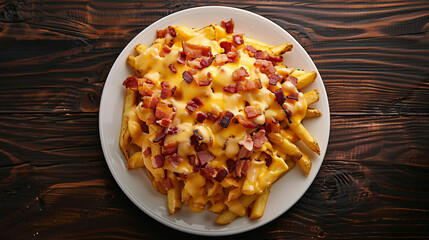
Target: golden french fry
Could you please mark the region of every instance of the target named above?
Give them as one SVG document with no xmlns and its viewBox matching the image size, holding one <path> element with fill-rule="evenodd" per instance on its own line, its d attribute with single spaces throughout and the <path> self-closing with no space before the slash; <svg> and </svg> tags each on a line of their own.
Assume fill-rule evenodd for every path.
<svg viewBox="0 0 429 240">
<path fill-rule="evenodd" d="M 144 44 L 138 44 L 135 48 L 136 51 L 139 56 L 141 54 L 147 49 L 149 48 Z"/>
<path fill-rule="evenodd" d="M 128 159 L 128 163 L 127 166 L 129 170 L 134 169 L 145 166 L 144 165 L 144 164 L 142 156 L 142 152 L 140 151 L 133 153 L 132 156 Z"/>
<path fill-rule="evenodd" d="M 304 94 L 304 96 L 307 102 L 307 105 L 310 105 L 311 104 L 319 101 L 319 94 L 317 90 L 315 89 L 313 90 L 308 92 Z"/>
<path fill-rule="evenodd" d="M 120 136 L 119 141 L 120 146 L 125 155 L 128 160 L 129 158 L 129 149 L 131 141 L 130 132 L 129 134 L 128 127 L 128 121 L 129 119 L 128 114 L 131 108 L 136 107 L 137 92 L 134 91 L 127 88 L 126 91 L 124 103 L 123 116 L 122 120 Z"/>
<path fill-rule="evenodd" d="M 321 117 L 322 115 L 322 114 L 319 110 L 311 108 L 308 108 L 306 112 L 305 119 L 315 118 L 317 117 Z"/>
<path fill-rule="evenodd" d="M 296 86 L 298 90 L 299 90 L 311 84 L 316 79 L 317 73 L 314 71 L 310 72 L 307 72 L 303 74 L 298 77 L 297 76 L 298 81 Z"/>
<path fill-rule="evenodd" d="M 228 208 L 228 210 L 232 212 L 241 217 L 245 215 L 246 213 L 246 209 L 242 204 L 239 199 L 235 199 L 231 201 L 226 201 L 225 203 Z"/>
<path fill-rule="evenodd" d="M 276 56 L 280 56 L 287 52 L 292 50 L 293 46 L 293 44 L 289 43 L 288 43 L 274 47 L 271 48 L 272 53 Z"/>
<path fill-rule="evenodd" d="M 197 31 L 201 34 L 210 40 L 215 40 L 216 38 L 216 32 L 213 26 L 212 25 L 208 25 L 210 26 L 207 26 Z"/>
<path fill-rule="evenodd" d="M 205 208 L 205 203 L 204 203 L 200 201 L 198 200 L 200 199 L 196 199 L 192 197 L 191 196 L 188 202 L 188 207 L 193 211 L 198 213 L 202 212 Z"/>
<path fill-rule="evenodd" d="M 182 207 L 181 198 L 180 194 L 179 183 L 177 180 L 175 175 L 171 171 L 167 171 L 167 176 L 170 180 L 174 188 L 167 190 L 168 207 L 171 214 L 178 212 L 176 211 Z"/>
<path fill-rule="evenodd" d="M 232 222 L 237 216 L 236 214 L 228 210 L 226 210 L 217 218 L 216 223 L 221 224 L 228 224 Z"/>
<path fill-rule="evenodd" d="M 311 150 L 320 155 L 320 151 L 319 146 L 317 142 L 314 138 L 308 131 L 301 123 L 297 124 L 291 124 L 289 125 L 290 127 L 297 135 Z"/>
<path fill-rule="evenodd" d="M 301 168 L 307 175 L 309 174 L 311 169 L 311 165 L 312 165 L 310 160 L 307 155 L 303 154 L 303 155 L 299 161 L 298 162 Z"/>
<path fill-rule="evenodd" d="M 257 219 L 262 217 L 265 210 L 266 205 L 270 191 L 270 187 L 268 188 L 267 188 L 265 192 L 259 195 L 258 196 L 255 201 L 250 215 L 250 219 Z"/>
<path fill-rule="evenodd" d="M 302 154 L 298 147 L 294 144 L 288 139 L 283 137 L 283 136 L 278 133 L 271 133 L 269 134 L 268 135 L 268 139 L 273 143 L 278 146 L 279 151 L 283 152 L 285 154 L 290 156 L 295 159 L 297 159 L 301 158 Z"/>
</svg>

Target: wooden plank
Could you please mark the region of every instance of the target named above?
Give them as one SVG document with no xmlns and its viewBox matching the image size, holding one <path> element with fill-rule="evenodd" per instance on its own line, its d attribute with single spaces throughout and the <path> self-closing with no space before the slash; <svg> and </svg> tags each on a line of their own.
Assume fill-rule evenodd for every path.
<svg viewBox="0 0 429 240">
<path fill-rule="evenodd" d="M 160 232 L 185 238 L 189 235 L 172 230 L 158 223 L 140 211 L 122 192 L 113 179 L 104 161 L 99 143 L 98 128 L 98 114 L 0 114 L 0 150 L 2 158 L 0 169 L 0 231 L 6 239 L 23 239 L 35 237 L 46 239 L 71 238 L 106 238 L 110 237 L 133 238 L 156 238 Z M 429 190 L 426 183 L 429 179 L 427 156 L 429 152 L 429 117 L 365 116 L 333 116 L 331 122 L 331 136 L 326 158 L 314 183 L 300 201 L 289 211 L 273 222 L 257 230 L 239 235 L 243 237 L 254 237 L 268 239 L 276 239 L 288 236 L 295 238 L 324 237 L 329 238 L 359 238 L 370 236 L 383 238 L 400 237 L 423 237 L 427 235 L 428 203 L 427 197 Z"/>
</svg>

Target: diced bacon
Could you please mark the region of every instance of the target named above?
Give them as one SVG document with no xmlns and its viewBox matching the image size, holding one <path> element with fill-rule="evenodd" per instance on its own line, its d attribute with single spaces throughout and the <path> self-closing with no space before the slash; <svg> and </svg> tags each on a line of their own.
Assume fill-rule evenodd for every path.
<svg viewBox="0 0 429 240">
<path fill-rule="evenodd" d="M 132 90 L 137 91 L 138 89 L 138 78 L 135 76 L 129 76 L 125 81 L 124 79 L 123 85 Z"/>
<path fill-rule="evenodd" d="M 156 125 L 157 124 L 156 121 L 157 120 L 156 117 L 148 117 L 146 124 L 149 125 Z"/>
<path fill-rule="evenodd" d="M 255 53 L 254 58 L 259 59 L 263 59 L 263 60 L 267 59 L 269 55 L 268 52 L 259 50 L 258 49 Z"/>
<path fill-rule="evenodd" d="M 237 52 L 228 52 L 227 55 L 228 59 L 227 63 L 235 63 L 235 62 L 237 58 L 238 56 L 239 58 L 239 53 Z"/>
<path fill-rule="evenodd" d="M 247 128 L 257 128 L 259 125 L 249 120 L 245 117 L 241 115 L 237 115 L 236 118 L 241 125 Z"/>
<path fill-rule="evenodd" d="M 200 168 L 200 172 L 202 176 L 208 179 L 209 179 L 215 176 L 216 174 L 216 169 L 212 166 L 208 164 L 205 166 Z"/>
<path fill-rule="evenodd" d="M 191 44 L 183 41 L 182 44 L 183 50 L 186 55 L 187 56 L 192 58 L 207 57 L 212 57 L 211 48 L 210 46 L 204 46 Z"/>
<path fill-rule="evenodd" d="M 265 135 L 265 130 L 261 130 L 258 132 L 253 136 L 252 135 L 253 143 L 253 147 L 258 149 L 261 148 L 262 148 L 263 144 L 268 141 L 268 140 Z"/>
<path fill-rule="evenodd" d="M 210 66 L 212 63 L 214 59 L 215 58 L 211 57 L 209 58 L 202 58 L 200 62 L 201 68 L 205 68 Z"/>
<path fill-rule="evenodd" d="M 243 34 L 235 34 L 237 35 L 233 35 L 233 40 L 235 44 L 240 45 L 244 43 L 243 36 Z"/>
<path fill-rule="evenodd" d="M 198 86 L 206 86 L 210 85 L 212 81 L 211 74 L 210 72 L 207 72 L 207 77 L 203 78 L 199 78 L 194 80 L 197 82 Z"/>
<path fill-rule="evenodd" d="M 236 50 L 232 43 L 231 42 L 223 41 L 220 43 L 220 47 L 224 49 L 224 53 L 228 53 L 232 51 L 236 51 Z"/>
<path fill-rule="evenodd" d="M 171 52 L 171 48 L 169 46 L 165 45 L 162 49 L 160 55 L 161 57 L 165 57 L 167 55 Z"/>
<path fill-rule="evenodd" d="M 164 143 L 164 149 L 163 154 L 166 155 L 174 155 L 172 154 L 177 153 L 178 148 L 178 144 L 175 140 L 174 142 L 171 142 L 167 144 Z"/>
<path fill-rule="evenodd" d="M 293 93 L 289 94 L 286 98 L 288 99 L 292 99 L 296 101 L 298 101 L 298 93 Z"/>
<path fill-rule="evenodd" d="M 192 68 L 202 69 L 200 68 L 202 68 L 201 63 L 201 58 L 198 58 L 191 61 L 189 61 L 185 64 L 188 66 Z"/>
<path fill-rule="evenodd" d="M 283 62 L 283 58 L 282 57 L 278 57 L 269 55 L 266 59 L 267 60 L 273 62 Z"/>
<path fill-rule="evenodd" d="M 177 127 L 174 126 L 172 127 L 167 130 L 167 134 L 169 135 L 170 134 L 177 134 L 179 131 Z"/>
<path fill-rule="evenodd" d="M 181 64 L 185 64 L 186 58 L 186 54 L 182 51 L 180 51 L 178 55 L 177 63 Z"/>
<path fill-rule="evenodd" d="M 203 106 L 204 104 L 202 100 L 198 97 L 196 97 L 194 98 L 187 103 L 186 108 L 189 112 L 191 115 L 199 106 Z"/>
<path fill-rule="evenodd" d="M 157 38 L 163 38 L 168 34 L 172 37 L 176 37 L 177 35 L 175 30 L 172 26 L 168 26 L 166 29 L 162 30 L 157 30 Z"/>
<path fill-rule="evenodd" d="M 163 182 L 164 189 L 167 191 L 173 189 L 174 189 L 174 187 L 170 178 L 166 178 Z"/>
<path fill-rule="evenodd" d="M 262 67 L 269 67 L 267 66 L 272 65 L 272 63 L 266 60 L 257 59 L 254 64 L 255 66 Z"/>
<path fill-rule="evenodd" d="M 217 54 L 215 57 L 215 63 L 216 65 L 220 65 L 223 64 L 229 60 L 228 56 L 226 55 L 228 54 Z"/>
<path fill-rule="evenodd" d="M 249 77 L 249 73 L 247 72 L 246 67 L 245 69 L 242 65 L 240 68 L 235 69 L 233 73 L 232 74 L 232 79 L 235 81 L 239 81 L 244 80 L 245 77 Z"/>
<path fill-rule="evenodd" d="M 225 28 L 226 32 L 230 34 L 231 33 L 233 33 L 235 25 L 233 20 L 231 19 L 230 21 L 226 22 L 222 21 L 221 24 L 222 27 Z"/>
<path fill-rule="evenodd" d="M 202 98 L 196 97 L 191 100 L 193 101 L 199 106 L 203 106 L 204 104 L 204 102 L 200 99 Z"/>
<path fill-rule="evenodd" d="M 170 163 L 171 163 L 174 168 L 177 168 L 179 165 L 183 160 L 177 153 L 175 153 L 171 155 L 168 159 Z"/>
<path fill-rule="evenodd" d="M 273 65 L 272 62 L 265 60 L 257 59 L 254 64 L 256 66 L 260 67 L 260 71 L 268 75 L 273 74 L 277 71 L 276 70 Z"/>
<path fill-rule="evenodd" d="M 143 156 L 146 157 L 148 157 L 151 153 L 151 148 L 149 147 L 148 146 L 144 152 L 143 151 Z"/>
<path fill-rule="evenodd" d="M 238 159 L 237 158 L 236 163 L 235 173 L 237 177 L 241 177 L 243 173 L 245 175 L 246 175 L 251 163 L 250 160 L 242 160 Z"/>
<path fill-rule="evenodd" d="M 295 87 L 296 85 L 298 81 L 299 80 L 295 77 L 293 76 L 289 76 L 288 75 L 287 80 L 290 81 Z"/>
<path fill-rule="evenodd" d="M 248 151 L 252 151 L 253 149 L 253 145 L 254 145 L 252 137 L 250 135 L 246 134 L 243 140 L 239 141 L 239 144 L 245 147 Z"/>
<path fill-rule="evenodd" d="M 184 71 L 182 75 L 183 78 L 188 84 L 192 82 L 193 81 L 193 77 L 190 73 L 189 71 Z"/>
<path fill-rule="evenodd" d="M 258 50 L 251 45 L 247 45 L 244 49 L 250 53 L 252 53 L 254 55 L 256 52 Z"/>
<path fill-rule="evenodd" d="M 265 129 L 266 133 L 278 133 L 280 130 L 280 126 L 278 121 L 272 117 L 266 117 L 265 123 L 266 121 Z"/>
<path fill-rule="evenodd" d="M 227 128 L 231 120 L 234 116 L 234 114 L 232 112 L 228 111 L 226 111 L 221 120 L 219 123 L 220 126 L 224 128 Z"/>
<path fill-rule="evenodd" d="M 168 66 L 170 70 L 174 73 L 177 73 L 177 71 L 174 65 L 175 64 L 171 64 Z"/>
<path fill-rule="evenodd" d="M 201 166 L 202 166 L 211 161 L 215 159 L 215 157 L 211 152 L 207 150 L 203 150 L 196 153 L 197 157 L 198 160 Z"/>
<path fill-rule="evenodd" d="M 225 92 L 232 93 L 237 93 L 237 89 L 236 84 L 232 84 L 228 85 L 223 88 Z"/>
<path fill-rule="evenodd" d="M 161 98 L 165 99 L 170 96 L 171 96 L 171 94 L 170 87 L 168 83 L 164 81 L 162 81 L 161 84 L 162 89 L 161 94 Z"/>
<path fill-rule="evenodd" d="M 286 119 L 287 118 L 289 123 L 292 123 L 291 119 L 292 117 L 292 111 L 284 107 L 286 106 L 282 105 L 282 109 L 283 109 L 286 115 Z"/>
<path fill-rule="evenodd" d="M 213 178 L 218 182 L 220 182 L 227 176 L 228 172 L 226 169 L 222 168 L 219 169 L 218 167 L 216 170 L 217 172 L 215 177 Z"/>
<path fill-rule="evenodd" d="M 244 175 L 247 175 L 247 172 L 250 167 L 251 163 L 251 161 L 249 160 L 245 160 L 243 163 L 243 165 L 241 171 Z"/>
<path fill-rule="evenodd" d="M 165 128 L 164 127 L 161 131 L 156 134 L 154 138 L 153 143 L 157 143 L 161 141 L 166 137 L 167 133 L 167 129 Z"/>
<path fill-rule="evenodd" d="M 159 101 L 159 98 L 155 96 L 149 97 L 150 96 L 146 96 L 142 98 L 143 104 L 142 102 L 142 107 L 144 108 L 155 109 Z"/>
<path fill-rule="evenodd" d="M 270 155 L 266 155 L 268 156 L 265 158 L 265 163 L 268 168 L 271 164 L 272 162 L 272 157 Z"/>
<path fill-rule="evenodd" d="M 207 115 L 202 112 L 197 112 L 197 115 L 196 120 L 201 123 L 207 118 Z"/>
<path fill-rule="evenodd" d="M 198 129 L 194 129 L 193 132 L 195 137 L 199 140 L 203 140 L 203 138 L 199 133 Z"/>
<path fill-rule="evenodd" d="M 170 108 L 167 104 L 163 103 L 158 103 L 156 107 L 155 116 L 156 117 L 160 119 L 168 119 L 172 120 L 174 116 L 173 108 Z"/>
<path fill-rule="evenodd" d="M 154 86 L 152 81 L 148 79 L 145 79 L 145 80 L 139 83 L 138 91 L 141 96 L 152 96 L 153 94 Z"/>
<path fill-rule="evenodd" d="M 157 123 L 162 126 L 164 127 L 168 127 L 172 121 L 173 120 L 164 118 L 159 120 L 158 119 Z"/>
<path fill-rule="evenodd" d="M 171 90 L 171 96 L 173 96 L 175 91 L 176 91 L 177 87 L 178 86 L 174 86 Z"/>
<path fill-rule="evenodd" d="M 249 118 L 250 119 L 262 114 L 262 113 L 260 109 L 253 106 L 247 106 L 244 108 L 244 112 L 246 113 L 247 118 Z"/>
<path fill-rule="evenodd" d="M 226 162 L 228 170 L 229 173 L 233 172 L 235 170 L 236 164 L 235 160 L 231 159 L 228 159 Z"/>
<path fill-rule="evenodd" d="M 152 161 L 152 168 L 156 169 L 158 168 L 162 168 L 164 165 L 164 161 L 165 159 L 163 155 L 162 154 L 160 155 L 156 155 L 154 158 L 155 161 Z"/>
<path fill-rule="evenodd" d="M 213 120 L 211 121 L 216 121 L 219 117 L 220 116 L 220 112 L 218 110 L 214 109 L 213 109 L 208 113 L 207 114 L 208 119 Z"/>
<path fill-rule="evenodd" d="M 276 85 L 278 81 L 282 80 L 281 79 L 281 76 L 280 76 L 276 74 L 272 74 L 268 76 L 269 80 L 269 84 L 272 85 Z"/>
<path fill-rule="evenodd" d="M 285 96 L 282 88 L 279 88 L 274 91 L 274 93 L 276 98 L 276 102 L 280 105 L 283 105 L 284 101 L 285 103 L 286 98 Z"/>
</svg>

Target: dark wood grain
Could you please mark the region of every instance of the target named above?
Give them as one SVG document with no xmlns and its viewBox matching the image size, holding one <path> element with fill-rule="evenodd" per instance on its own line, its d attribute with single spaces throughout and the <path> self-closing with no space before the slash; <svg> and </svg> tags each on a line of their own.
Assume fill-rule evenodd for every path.
<svg viewBox="0 0 429 240">
<path fill-rule="evenodd" d="M 98 132 L 98 109 L 103 86 L 114 60 L 130 40 L 154 21 L 174 12 L 196 6 L 221 5 L 242 8 L 267 17 L 289 32 L 307 51 L 316 64 L 323 79 L 329 98 L 331 114 L 331 135 L 327 153 L 317 178 L 303 197 L 288 211 L 277 219 L 258 229 L 224 239 L 299 239 L 318 238 L 341 239 L 384 238 L 427 238 L 429 234 L 429 76 L 429 2 L 416 0 L 337 1 L 333 0 L 311 1 L 126 1 L 0 0 L 0 239 L 193 239 L 197 237 L 168 228 L 147 216 L 128 199 L 113 179 L 103 157 Z"/>
</svg>

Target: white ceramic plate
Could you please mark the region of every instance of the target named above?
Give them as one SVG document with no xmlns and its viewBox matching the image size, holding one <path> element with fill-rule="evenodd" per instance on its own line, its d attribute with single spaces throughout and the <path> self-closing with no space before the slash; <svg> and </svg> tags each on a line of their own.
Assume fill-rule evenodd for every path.
<svg viewBox="0 0 429 240">
<path fill-rule="evenodd" d="M 108 165 L 115 179 L 126 195 L 143 211 L 156 220 L 168 226 L 181 231 L 194 234 L 212 236 L 229 235 L 244 232 L 261 226 L 280 216 L 297 202 L 306 191 L 316 176 L 322 163 L 328 143 L 330 124 L 328 100 L 324 86 L 319 74 L 315 82 L 307 89 L 318 89 L 320 96 L 320 101 L 313 106 L 320 110 L 324 115 L 320 118 L 303 121 L 306 127 L 319 142 L 321 152 L 320 156 L 307 151 L 313 163 L 310 175 L 306 176 L 298 166 L 284 176 L 273 185 L 264 215 L 260 220 L 250 220 L 246 217 L 236 219 L 228 225 L 218 225 L 214 223 L 218 215 L 207 211 L 200 213 L 194 213 L 185 206 L 175 215 L 169 214 L 166 196 L 155 191 L 144 170 L 140 169 L 129 171 L 126 167 L 126 160 L 120 149 L 118 142 L 124 101 L 125 89 L 122 84 L 125 78 L 133 73 L 126 63 L 126 59 L 128 55 L 134 54 L 134 46 L 140 43 L 150 45 L 156 37 L 156 30 L 165 28 L 170 25 L 183 25 L 189 27 L 200 28 L 213 23 L 219 24 L 223 20 L 233 19 L 236 25 L 234 33 L 243 33 L 247 36 L 275 45 L 283 44 L 288 42 L 294 45 L 292 52 L 285 54 L 286 65 L 308 71 L 317 71 L 316 67 L 306 52 L 294 38 L 283 29 L 269 20 L 256 14 L 240 9 L 225 7 L 199 7 L 185 10 L 172 14 L 157 21 L 145 29 L 132 40 L 124 49 L 116 60 L 109 74 L 105 83 L 101 100 L 99 116 L 99 126 L 102 148 Z"/>
</svg>

